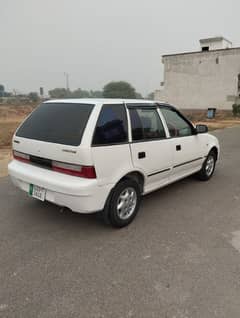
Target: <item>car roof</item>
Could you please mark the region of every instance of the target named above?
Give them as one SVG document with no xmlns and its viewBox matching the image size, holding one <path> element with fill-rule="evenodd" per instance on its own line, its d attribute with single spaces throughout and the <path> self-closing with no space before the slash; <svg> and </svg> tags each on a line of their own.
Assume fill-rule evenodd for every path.
<svg viewBox="0 0 240 318">
<path fill-rule="evenodd" d="M 149 100 L 139 99 L 116 99 L 96 98 L 76 98 L 74 99 L 60 99 L 48 100 L 44 102 L 47 103 L 75 103 L 80 104 L 78 103 L 85 104 L 95 104 L 99 103 L 104 104 L 116 104 L 123 103 L 142 104 L 155 104 L 157 103 L 162 104 L 166 104 L 166 103 L 158 101 Z"/>
</svg>

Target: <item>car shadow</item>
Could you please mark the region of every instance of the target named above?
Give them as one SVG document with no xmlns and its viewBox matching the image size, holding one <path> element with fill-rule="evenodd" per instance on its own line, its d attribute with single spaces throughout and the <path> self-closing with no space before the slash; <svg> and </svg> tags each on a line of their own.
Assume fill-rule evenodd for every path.
<svg viewBox="0 0 240 318">
<path fill-rule="evenodd" d="M 184 191 L 184 189 L 189 188 L 190 188 L 194 185 L 192 184 L 199 184 L 199 182 L 194 176 L 190 176 L 170 184 L 152 192 L 148 194 L 147 194 L 143 197 L 146 202 L 149 200 L 153 200 L 158 199 L 160 194 L 161 194 L 162 199 L 165 196 L 170 196 L 168 195 L 174 196 L 175 193 L 174 192 Z"/>
<path fill-rule="evenodd" d="M 94 231 L 97 229 L 101 229 L 105 232 L 107 230 L 111 232 L 113 229 L 109 226 L 104 223 L 100 212 L 89 214 L 84 214 L 73 212 L 69 209 L 64 207 L 60 207 L 48 202 L 43 202 L 33 199 L 29 198 L 24 201 L 24 212 L 25 216 L 34 222 L 44 223 L 57 225 L 66 227 L 75 228 L 79 230 L 90 230 Z M 162 188 L 144 196 L 141 203 L 140 210 L 140 219 L 148 217 L 152 213 L 144 213 L 144 210 L 148 210 L 153 207 L 157 207 L 162 202 L 166 202 L 173 199 L 176 194 L 180 192 L 187 191 L 187 189 L 191 189 L 193 185 L 199 183 L 199 182 L 192 177 L 187 178 Z"/>
</svg>

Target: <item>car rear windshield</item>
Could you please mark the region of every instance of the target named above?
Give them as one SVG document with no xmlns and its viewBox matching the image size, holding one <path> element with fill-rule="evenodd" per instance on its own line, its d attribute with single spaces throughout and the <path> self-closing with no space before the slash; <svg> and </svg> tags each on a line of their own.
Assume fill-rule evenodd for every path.
<svg viewBox="0 0 240 318">
<path fill-rule="evenodd" d="M 43 103 L 32 113 L 16 132 L 16 136 L 31 139 L 47 142 L 75 146 L 80 145 L 83 133 L 94 105 L 87 104 L 67 103 Z"/>
</svg>

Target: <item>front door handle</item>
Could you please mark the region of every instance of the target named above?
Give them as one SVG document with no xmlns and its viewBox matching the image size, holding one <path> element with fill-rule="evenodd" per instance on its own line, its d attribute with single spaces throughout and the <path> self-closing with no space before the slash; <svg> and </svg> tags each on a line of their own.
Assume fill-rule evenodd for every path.
<svg viewBox="0 0 240 318">
<path fill-rule="evenodd" d="M 138 158 L 141 159 L 145 158 L 146 157 L 146 153 L 144 152 L 139 152 L 138 154 Z"/>
<path fill-rule="evenodd" d="M 181 151 L 181 145 L 176 145 L 176 151 Z"/>
</svg>

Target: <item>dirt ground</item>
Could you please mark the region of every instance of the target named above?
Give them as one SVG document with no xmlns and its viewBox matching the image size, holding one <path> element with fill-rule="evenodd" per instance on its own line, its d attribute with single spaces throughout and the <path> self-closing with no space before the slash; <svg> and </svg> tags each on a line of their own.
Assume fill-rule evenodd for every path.
<svg viewBox="0 0 240 318">
<path fill-rule="evenodd" d="M 0 106 L 0 148 L 5 147 L 10 147 L 13 134 L 18 126 L 24 119 L 34 108 L 34 106 L 30 105 L 23 105 L 21 106 Z"/>
<path fill-rule="evenodd" d="M 8 163 L 10 160 L 12 156 L 11 153 L 11 149 L 9 148 L 4 148 L 6 149 L 2 148 L 4 149 L 0 149 L 0 177 L 7 176 L 7 167 Z"/>
<path fill-rule="evenodd" d="M 230 127 L 234 127 L 235 126 L 240 125 L 240 119 L 230 119 L 228 120 L 214 120 L 198 121 L 194 121 L 194 124 L 203 124 L 207 125 L 210 131 L 218 129 L 222 129 Z"/>
<path fill-rule="evenodd" d="M 6 105 L 7 106 L 1 105 L 0 108 L 0 177 L 7 176 L 7 165 L 11 158 L 11 143 L 12 137 L 15 131 L 19 125 L 30 112 L 34 109 L 35 105 L 20 105 L 16 106 Z"/>
</svg>

